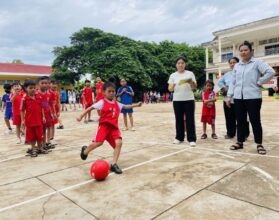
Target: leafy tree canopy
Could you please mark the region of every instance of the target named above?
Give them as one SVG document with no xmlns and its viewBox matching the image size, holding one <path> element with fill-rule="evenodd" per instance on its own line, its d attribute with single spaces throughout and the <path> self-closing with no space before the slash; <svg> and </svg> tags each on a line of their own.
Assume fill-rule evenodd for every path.
<svg viewBox="0 0 279 220">
<path fill-rule="evenodd" d="M 57 80 L 63 83 L 74 83 L 79 80 L 82 75 L 89 73 L 93 75 L 93 78 L 99 76 L 106 80 L 113 75 L 117 80 L 124 78 L 128 80 L 130 85 L 134 87 L 134 90 L 140 92 L 152 90 L 163 92 L 167 91 L 167 83 L 169 75 L 175 71 L 175 59 L 181 55 L 187 58 L 186 68 L 194 72 L 200 86 L 202 86 L 205 76 L 204 72 L 205 64 L 205 50 L 200 46 L 190 46 L 185 43 L 175 43 L 171 41 L 163 41 L 158 44 L 153 42 L 152 43 L 146 42 L 136 41 L 132 39 L 110 33 L 103 32 L 102 30 L 85 27 L 71 36 L 71 45 L 67 46 L 54 48 L 55 59 L 53 62 L 53 67 L 55 71 L 53 77 Z"/>
</svg>

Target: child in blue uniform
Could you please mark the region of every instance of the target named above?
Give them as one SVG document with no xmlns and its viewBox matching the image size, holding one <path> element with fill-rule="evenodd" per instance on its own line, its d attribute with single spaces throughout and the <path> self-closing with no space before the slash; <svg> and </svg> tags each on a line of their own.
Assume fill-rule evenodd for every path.
<svg viewBox="0 0 279 220">
<path fill-rule="evenodd" d="M 5 107 L 5 115 L 4 117 L 6 125 L 8 129 L 9 130 L 5 133 L 12 133 L 12 129 L 11 127 L 10 120 L 11 120 L 13 115 L 12 112 L 12 103 L 10 99 L 11 87 L 11 85 L 9 84 L 5 84 L 4 87 L 5 93 L 2 98 L 2 111 L 3 111 Z"/>
<path fill-rule="evenodd" d="M 118 97 L 121 99 L 120 102 L 125 105 L 131 105 L 133 100 L 132 99 L 133 95 L 134 97 L 134 92 L 132 88 L 132 87 L 127 85 L 127 81 L 125 79 L 121 79 L 121 82 L 120 80 L 121 87 L 118 89 L 117 96 Z M 133 119 L 133 109 L 123 109 L 122 108 L 121 113 L 123 113 L 125 128 L 123 129 L 124 131 L 128 130 L 128 122 L 127 115 L 129 115 L 130 122 L 132 131 L 135 131 Z"/>
</svg>

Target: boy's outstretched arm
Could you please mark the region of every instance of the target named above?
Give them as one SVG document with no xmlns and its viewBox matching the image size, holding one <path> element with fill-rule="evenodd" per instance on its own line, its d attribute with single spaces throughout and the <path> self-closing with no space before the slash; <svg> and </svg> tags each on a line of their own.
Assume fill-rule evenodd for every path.
<svg viewBox="0 0 279 220">
<path fill-rule="evenodd" d="M 80 116 L 76 118 L 78 122 L 80 122 L 86 114 L 93 110 L 95 108 L 92 106 L 90 107 L 83 112 Z"/>
<path fill-rule="evenodd" d="M 133 108 L 142 106 L 142 102 L 138 102 L 138 103 L 130 105 L 125 105 L 124 104 L 123 109 L 133 109 Z"/>
</svg>

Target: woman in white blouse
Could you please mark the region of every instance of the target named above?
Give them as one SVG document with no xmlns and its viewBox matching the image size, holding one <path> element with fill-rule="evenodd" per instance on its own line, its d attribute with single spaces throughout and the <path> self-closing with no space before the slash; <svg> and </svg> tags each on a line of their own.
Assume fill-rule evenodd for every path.
<svg viewBox="0 0 279 220">
<path fill-rule="evenodd" d="M 176 65 L 177 71 L 171 74 L 168 83 L 169 84 L 168 88 L 170 92 L 173 92 L 173 104 L 175 116 L 176 124 L 176 135 L 175 139 L 173 143 L 178 144 L 183 143 L 185 136 L 184 116 L 186 116 L 186 126 L 187 140 L 192 147 L 196 146 L 196 140 L 195 117 L 195 101 L 194 94 L 192 90 L 197 87 L 195 76 L 193 72 L 185 70 L 185 66 L 186 60 L 184 57 L 179 57 L 176 61 Z"/>
</svg>

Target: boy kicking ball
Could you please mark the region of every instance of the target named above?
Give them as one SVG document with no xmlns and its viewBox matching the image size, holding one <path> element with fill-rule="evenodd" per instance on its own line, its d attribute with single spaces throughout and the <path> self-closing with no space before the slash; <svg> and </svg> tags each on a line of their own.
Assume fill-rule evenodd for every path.
<svg viewBox="0 0 279 220">
<path fill-rule="evenodd" d="M 109 142 L 110 145 L 114 148 L 113 159 L 111 166 L 111 171 L 121 175 L 122 171 L 117 164 L 121 149 L 122 145 L 122 140 L 120 131 L 118 125 L 118 119 L 122 108 L 123 109 L 131 109 L 135 107 L 139 107 L 143 104 L 140 102 L 136 104 L 128 105 L 124 105 L 116 101 L 115 100 L 115 85 L 110 82 L 106 82 L 103 87 L 104 93 L 104 97 L 105 98 L 94 104 L 83 112 L 76 120 L 80 122 L 88 113 L 94 109 L 99 110 L 100 112 L 99 126 L 96 137 L 93 141 L 89 146 L 84 146 L 82 147 L 80 156 L 82 160 L 86 160 L 90 152 L 95 149 L 101 146 L 105 140 Z"/>
</svg>

